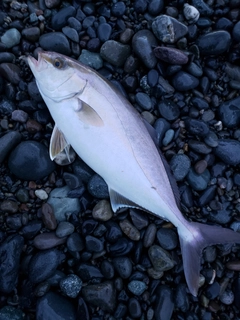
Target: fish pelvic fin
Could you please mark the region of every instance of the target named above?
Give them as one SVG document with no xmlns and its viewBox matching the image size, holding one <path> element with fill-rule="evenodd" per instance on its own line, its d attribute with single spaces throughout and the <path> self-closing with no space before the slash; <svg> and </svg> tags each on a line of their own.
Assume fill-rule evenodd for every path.
<svg viewBox="0 0 240 320">
<path fill-rule="evenodd" d="M 197 296 L 199 285 L 200 264 L 201 256 L 203 249 L 208 246 L 219 244 L 231 244 L 240 243 L 240 233 L 233 231 L 229 229 L 217 226 L 201 224 L 201 223 L 190 222 L 187 227 L 191 233 L 191 237 L 186 237 L 180 233 L 179 233 L 183 262 L 184 271 L 187 284 L 190 291 L 192 295 Z"/>
</svg>

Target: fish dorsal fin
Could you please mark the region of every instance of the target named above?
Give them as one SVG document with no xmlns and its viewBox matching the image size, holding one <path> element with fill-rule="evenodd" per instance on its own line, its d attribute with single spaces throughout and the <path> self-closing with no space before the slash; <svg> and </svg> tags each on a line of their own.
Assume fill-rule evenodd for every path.
<svg viewBox="0 0 240 320">
<path fill-rule="evenodd" d="M 109 192 L 111 203 L 112 209 L 115 213 L 116 212 L 121 208 L 125 207 L 134 208 L 144 210 L 146 210 L 135 203 L 129 200 L 115 191 L 113 189 L 109 188 Z"/>
<path fill-rule="evenodd" d="M 53 131 L 51 138 L 50 143 L 49 151 L 51 160 L 54 160 L 58 154 L 65 150 L 67 157 L 70 163 L 69 151 L 70 147 L 70 146 L 62 132 L 58 129 L 57 125 L 55 125 Z"/>
<path fill-rule="evenodd" d="M 104 123 L 102 119 L 96 111 L 90 106 L 85 102 L 81 100 L 79 98 L 77 99 L 78 103 L 77 107 L 75 110 L 80 120 L 81 121 L 85 124 L 96 127 L 100 127 L 104 125 Z"/>
<path fill-rule="evenodd" d="M 160 156 L 165 169 L 174 195 L 176 203 L 179 209 L 180 209 L 181 205 L 180 204 L 180 196 L 178 187 L 175 179 L 172 174 L 170 167 L 162 153 L 158 145 L 158 136 L 156 131 L 144 118 L 144 123 L 152 139 L 156 146 Z"/>
</svg>

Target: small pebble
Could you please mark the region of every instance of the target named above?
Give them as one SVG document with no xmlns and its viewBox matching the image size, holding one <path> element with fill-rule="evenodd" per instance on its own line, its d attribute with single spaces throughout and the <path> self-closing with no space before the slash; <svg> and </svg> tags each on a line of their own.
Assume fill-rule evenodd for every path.
<svg viewBox="0 0 240 320">
<path fill-rule="evenodd" d="M 75 274 L 71 274 L 61 280 L 59 284 L 62 291 L 65 295 L 71 298 L 76 298 L 78 295 L 82 287 L 82 282 L 80 278 L 76 275 Z"/>
</svg>

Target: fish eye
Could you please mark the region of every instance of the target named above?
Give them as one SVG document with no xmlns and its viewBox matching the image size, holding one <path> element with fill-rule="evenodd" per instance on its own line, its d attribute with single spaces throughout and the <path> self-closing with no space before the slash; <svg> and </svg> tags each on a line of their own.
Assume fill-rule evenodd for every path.
<svg viewBox="0 0 240 320">
<path fill-rule="evenodd" d="M 54 61 L 54 66 L 59 69 L 61 69 L 63 66 L 63 61 L 58 58 L 57 57 Z"/>
</svg>

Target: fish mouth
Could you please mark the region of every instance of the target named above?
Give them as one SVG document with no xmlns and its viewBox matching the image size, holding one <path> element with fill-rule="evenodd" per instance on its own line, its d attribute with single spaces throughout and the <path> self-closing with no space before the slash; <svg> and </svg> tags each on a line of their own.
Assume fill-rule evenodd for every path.
<svg viewBox="0 0 240 320">
<path fill-rule="evenodd" d="M 49 58 L 45 52 L 38 52 L 38 58 L 36 59 L 33 57 L 29 55 L 27 58 L 27 63 L 28 61 L 29 66 L 33 73 L 36 72 L 40 72 L 42 71 L 48 67 Z"/>
</svg>

